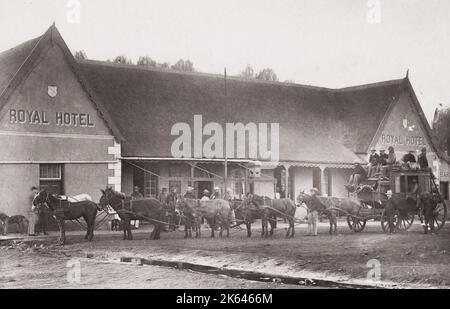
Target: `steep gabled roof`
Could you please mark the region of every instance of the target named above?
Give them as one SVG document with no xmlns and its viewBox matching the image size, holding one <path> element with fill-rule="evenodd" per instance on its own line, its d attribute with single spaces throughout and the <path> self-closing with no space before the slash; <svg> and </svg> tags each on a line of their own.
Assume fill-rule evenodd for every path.
<svg viewBox="0 0 450 309">
<path fill-rule="evenodd" d="M 345 88 L 336 90 L 336 101 L 339 106 L 339 118 L 343 120 L 346 124 L 345 138 L 344 143 L 348 148 L 357 153 L 366 153 L 375 134 L 379 126 L 391 105 L 398 101 L 400 95 L 404 90 L 405 79 L 398 79 L 389 81 L 359 86 Z"/>
<path fill-rule="evenodd" d="M 30 40 L 4 52 L 0 53 L 0 95 L 3 93 L 11 81 L 19 70 L 21 66 L 25 61 L 27 57 L 31 54 L 31 52 L 37 44 L 41 37 L 37 37 L 37 38 Z"/>
<path fill-rule="evenodd" d="M 13 92 L 22 82 L 26 78 L 33 68 L 37 60 L 44 55 L 49 48 L 56 44 L 61 48 L 68 64 L 83 88 L 84 89 L 99 113 L 114 136 L 119 140 L 123 139 L 122 135 L 116 126 L 113 120 L 101 101 L 91 89 L 85 79 L 79 71 L 78 66 L 73 56 L 61 36 L 54 23 L 43 35 L 39 37 L 26 42 L 16 47 L 6 51 L 0 54 L 0 113 Z"/>
</svg>

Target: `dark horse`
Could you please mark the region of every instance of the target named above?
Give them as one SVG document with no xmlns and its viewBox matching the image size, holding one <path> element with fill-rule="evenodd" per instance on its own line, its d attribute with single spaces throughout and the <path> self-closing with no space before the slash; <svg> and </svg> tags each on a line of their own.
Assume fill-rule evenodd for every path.
<svg viewBox="0 0 450 309">
<path fill-rule="evenodd" d="M 242 200 L 235 199 L 230 201 L 230 206 L 235 212 L 235 214 L 237 225 L 245 224 L 247 232 L 247 238 L 252 236 L 251 226 L 256 220 L 261 219 L 263 215 L 263 211 L 250 203 L 246 203 Z M 276 228 L 276 221 L 272 220 L 269 220 L 269 224 L 271 225 L 271 230 L 273 234 L 273 228 Z M 262 233 L 261 238 L 265 235 Z"/>
<path fill-rule="evenodd" d="M 417 214 L 422 222 L 425 234 L 427 234 L 429 230 L 433 233 L 437 232 L 439 227 L 435 219 L 436 214 L 435 213 L 436 208 L 440 200 L 438 194 L 428 193 L 423 193 L 418 197 L 419 201 L 418 201 L 411 197 L 406 198 L 397 194 L 393 194 L 389 200 L 386 207 L 386 212 L 388 220 L 388 232 L 390 233 L 394 232 L 401 227 L 402 222 L 409 217 Z"/>
<path fill-rule="evenodd" d="M 99 204 L 102 209 L 104 209 L 108 206 L 112 207 L 118 214 L 122 222 L 124 236 L 124 240 L 131 240 L 133 239 L 131 231 L 131 220 L 144 220 L 149 222 L 155 226 L 150 236 L 150 239 L 160 239 L 160 234 L 165 225 L 164 221 L 166 212 L 161 202 L 153 198 L 149 198 L 134 200 L 126 197 L 123 193 L 117 192 L 111 188 L 106 188 L 106 190 L 101 190 L 102 194 Z"/>
<path fill-rule="evenodd" d="M 251 195 L 243 202 L 247 206 L 252 205 L 258 209 L 261 213 L 262 225 L 262 231 L 261 236 L 266 238 L 273 235 L 273 231 L 276 226 L 276 221 L 278 217 L 286 219 L 289 223 L 289 227 L 286 233 L 286 238 L 290 238 L 294 237 L 295 231 L 294 227 L 296 206 L 293 201 L 287 198 L 281 199 L 273 199 L 266 197 L 255 195 Z M 268 223 L 271 222 L 271 229 L 269 234 L 268 227 Z"/>
<path fill-rule="evenodd" d="M 65 220 L 73 220 L 82 218 L 86 221 L 87 227 L 87 232 L 85 237 L 88 241 L 92 240 L 94 235 L 95 221 L 98 209 L 97 204 L 91 201 L 83 201 L 74 203 L 64 200 L 62 200 L 50 194 L 45 191 L 41 191 L 33 200 L 33 205 L 37 207 L 46 204 L 50 209 L 59 226 L 60 232 L 59 244 L 64 245 L 66 241 L 65 230 Z"/>
</svg>

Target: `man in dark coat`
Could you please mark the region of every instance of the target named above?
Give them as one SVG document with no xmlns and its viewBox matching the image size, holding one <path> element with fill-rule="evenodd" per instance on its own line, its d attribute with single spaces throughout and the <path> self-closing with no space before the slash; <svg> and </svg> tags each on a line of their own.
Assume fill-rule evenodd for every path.
<svg viewBox="0 0 450 309">
<path fill-rule="evenodd" d="M 142 199 L 144 198 L 143 194 L 140 192 L 140 188 L 138 186 L 134 186 L 134 190 L 132 194 L 131 193 L 131 197 L 133 200 Z"/>
<path fill-rule="evenodd" d="M 428 161 L 426 156 L 427 152 L 426 148 L 425 147 L 421 149 L 421 153 L 418 157 L 418 162 L 420 166 L 421 169 L 428 168 L 429 166 Z"/>
<path fill-rule="evenodd" d="M 380 151 L 379 160 L 379 164 L 383 165 L 381 166 L 385 166 L 387 165 L 387 161 L 389 156 L 386 153 L 384 149 L 381 149 Z"/>
<path fill-rule="evenodd" d="M 367 177 L 372 177 L 377 171 L 378 166 L 380 157 L 376 152 L 376 149 L 372 149 L 368 159 L 369 164 L 368 167 L 368 173 Z"/>
<path fill-rule="evenodd" d="M 350 175 L 349 183 L 345 186 L 350 192 L 354 191 L 359 184 L 361 182 L 366 180 L 367 178 L 367 174 L 365 170 L 360 164 L 359 162 L 355 162 L 355 166 L 351 176 Z"/>
<path fill-rule="evenodd" d="M 412 163 L 416 163 L 416 159 L 414 155 L 414 151 L 410 150 L 412 151 L 410 151 L 406 154 L 404 155 L 402 160 L 405 164 Z"/>
</svg>

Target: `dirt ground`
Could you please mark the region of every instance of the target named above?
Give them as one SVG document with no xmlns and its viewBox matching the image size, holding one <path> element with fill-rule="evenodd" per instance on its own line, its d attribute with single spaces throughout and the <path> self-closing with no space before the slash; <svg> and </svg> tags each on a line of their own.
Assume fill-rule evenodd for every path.
<svg viewBox="0 0 450 309">
<path fill-rule="evenodd" d="M 120 232 L 99 232 L 91 243 L 85 242 L 80 232 L 68 236 L 68 244 L 64 247 L 52 245 L 54 238 L 46 238 L 35 242 L 38 246 L 32 249 L 24 245 L 0 247 L 0 287 L 12 288 L 49 287 L 67 288 L 81 287 L 67 282 L 67 261 L 77 259 L 81 262 L 82 287 L 89 288 L 108 287 L 180 288 L 272 288 L 295 287 L 274 283 L 256 282 L 233 278 L 154 266 L 125 265 L 118 262 L 122 257 L 136 257 L 157 260 L 180 261 L 231 269 L 250 270 L 272 275 L 331 280 L 338 282 L 375 285 L 385 287 L 431 287 L 450 288 L 450 223 L 437 235 L 424 235 L 419 224 L 415 224 L 408 233 L 389 235 L 382 233 L 379 222 L 370 223 L 362 233 L 355 234 L 350 231 L 344 222 L 340 222 L 338 228 L 340 234 L 335 236 L 327 235 L 327 224 L 321 224 L 318 237 L 305 236 L 307 228 L 303 225 L 296 227 L 295 239 L 284 239 L 285 229 L 281 223 L 272 239 L 260 239 L 256 224 L 253 238 L 247 239 L 245 231 L 233 230 L 230 238 L 209 238 L 209 230 L 204 230 L 201 239 L 184 239 L 181 231 L 162 234 L 162 239 L 158 241 L 147 240 L 149 234 L 146 228 L 134 231 L 134 241 L 124 241 Z M 368 273 L 381 275 L 368 278 Z"/>
</svg>

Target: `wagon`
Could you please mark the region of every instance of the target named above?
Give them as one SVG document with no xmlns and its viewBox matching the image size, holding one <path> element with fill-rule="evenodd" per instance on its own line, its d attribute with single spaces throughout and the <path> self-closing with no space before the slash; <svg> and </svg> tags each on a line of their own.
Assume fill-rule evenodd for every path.
<svg viewBox="0 0 450 309">
<path fill-rule="evenodd" d="M 367 220 L 380 220 L 382 230 L 387 233 L 407 230 L 412 226 L 416 216 L 423 222 L 423 215 L 420 208 L 414 200 L 416 196 L 411 192 L 413 182 L 417 182 L 421 194 L 429 193 L 436 195 L 438 201 L 434 212 L 432 224 L 434 225 L 435 231 L 439 231 L 444 226 L 447 216 L 447 208 L 435 182 L 435 178 L 430 168 L 425 169 L 409 168 L 398 166 L 394 166 L 390 168 L 388 173 L 389 177 L 380 177 L 371 179 L 354 193 L 355 197 L 360 201 L 362 207 L 358 214 L 350 214 L 346 217 L 349 228 L 355 232 L 360 232 L 365 228 Z M 387 211 L 387 206 L 391 198 L 401 202 L 402 207 L 397 207 L 392 211 Z"/>
</svg>

